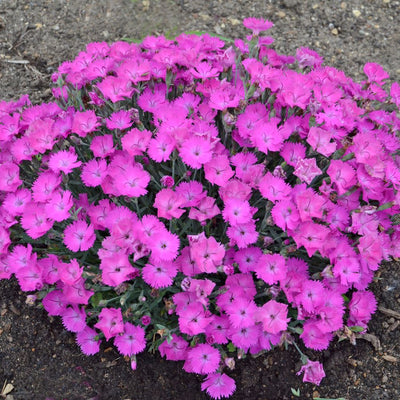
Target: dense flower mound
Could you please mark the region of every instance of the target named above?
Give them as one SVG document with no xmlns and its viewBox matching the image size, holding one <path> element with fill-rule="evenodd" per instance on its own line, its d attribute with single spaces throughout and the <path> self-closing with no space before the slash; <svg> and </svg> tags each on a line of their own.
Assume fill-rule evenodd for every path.
<svg viewBox="0 0 400 400">
<path fill-rule="evenodd" d="M 230 46 L 217 37 L 182 34 L 173 41 L 162 37 L 148 37 L 141 43 L 92 43 L 73 61 L 64 62 L 54 76 L 54 102 L 32 106 L 26 96 L 15 102 L 0 102 L 0 280 L 15 276 L 23 291 L 31 292 L 51 316 L 60 316 L 67 330 L 76 333 L 77 343 L 86 355 L 98 353 L 101 342 L 111 341 L 136 369 L 136 355 L 147 347 L 170 360 L 183 360 L 186 372 L 206 375 L 202 388 L 213 398 L 229 397 L 235 390 L 235 381 L 225 373 L 234 367 L 235 355 L 241 358 L 287 344 L 317 350 L 326 349 L 334 336 L 353 338 L 356 332 L 364 332 L 377 304 L 368 286 L 382 261 L 400 256 L 400 225 L 395 222 L 400 210 L 400 118 L 400 84 L 392 83 L 389 94 L 385 87 L 388 74 L 376 63 L 365 64 L 366 80 L 357 84 L 342 72 L 324 65 L 321 57 L 309 48 L 298 49 L 295 57 L 279 55 L 270 47 L 273 39 L 259 34 L 273 26 L 269 21 L 250 18 L 243 22 L 253 32 L 245 41 L 237 39 Z M 318 384 L 325 375 L 320 363 L 311 361 L 302 353 L 304 379 Z"/>
</svg>

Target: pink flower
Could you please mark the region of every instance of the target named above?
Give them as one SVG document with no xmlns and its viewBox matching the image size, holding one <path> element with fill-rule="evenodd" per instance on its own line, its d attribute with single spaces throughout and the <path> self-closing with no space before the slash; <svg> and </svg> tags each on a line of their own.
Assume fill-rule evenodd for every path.
<svg viewBox="0 0 400 400">
<path fill-rule="evenodd" d="M 226 313 L 227 313 L 232 326 L 239 329 L 253 325 L 254 325 L 254 319 L 257 307 L 254 301 L 242 298 L 236 298 L 230 305 L 226 307 Z"/>
<path fill-rule="evenodd" d="M 322 379 L 326 376 L 321 363 L 317 361 L 311 361 L 307 358 L 307 363 L 301 367 L 300 371 L 296 373 L 299 375 L 304 372 L 303 381 L 304 382 L 309 382 L 314 384 L 319 385 Z"/>
<path fill-rule="evenodd" d="M 151 255 L 154 260 L 171 261 L 175 259 L 178 255 L 180 244 L 180 240 L 178 235 L 170 233 L 169 231 L 165 231 L 162 235 L 157 235 L 154 240 L 149 243 L 149 248 L 151 251 Z"/>
<path fill-rule="evenodd" d="M 341 195 L 348 191 L 351 187 L 357 184 L 356 173 L 354 169 L 347 163 L 340 160 L 331 160 L 327 173 L 330 177 L 332 182 L 334 183 L 339 195 Z"/>
<path fill-rule="evenodd" d="M 106 119 L 106 124 L 107 128 L 111 130 L 116 129 L 123 130 L 128 128 L 132 125 L 131 118 L 131 113 L 128 111 L 124 110 L 120 110 L 115 112 L 110 115 L 110 117 Z"/>
<path fill-rule="evenodd" d="M 256 229 L 255 221 L 252 220 L 251 222 L 244 224 L 240 224 L 233 226 L 229 226 L 227 230 L 227 236 L 229 237 L 231 246 L 237 245 L 239 249 L 243 249 L 257 242 L 259 235 Z"/>
<path fill-rule="evenodd" d="M 53 194 L 51 199 L 46 203 L 45 208 L 46 211 L 55 221 L 60 222 L 65 220 L 69 218 L 70 216 L 69 210 L 73 207 L 72 192 L 68 191 L 63 191 L 57 192 Z"/>
<path fill-rule="evenodd" d="M 102 184 L 107 174 L 107 162 L 101 158 L 100 160 L 92 159 L 83 165 L 81 172 L 81 178 L 83 182 L 86 186 L 93 187 L 98 186 Z"/>
<path fill-rule="evenodd" d="M 115 150 L 113 146 L 114 145 L 113 140 L 113 135 L 110 134 L 106 135 L 95 136 L 92 140 L 90 147 L 95 157 L 104 158 L 112 154 Z"/>
<path fill-rule="evenodd" d="M 259 182 L 259 189 L 263 197 L 273 202 L 282 200 L 287 199 L 291 192 L 291 187 L 281 178 L 273 176 L 270 172 L 267 172 Z"/>
<path fill-rule="evenodd" d="M 263 330 L 267 332 L 272 334 L 276 334 L 282 331 L 286 330 L 288 323 L 291 319 L 287 317 L 288 306 L 286 304 L 280 303 L 274 300 L 270 300 L 262 306 L 258 311 L 258 320 L 262 322 Z"/>
<path fill-rule="evenodd" d="M 200 182 L 194 181 L 187 182 L 183 182 L 178 185 L 175 190 L 177 194 L 181 195 L 181 197 L 185 198 L 185 202 L 183 203 L 181 207 L 189 207 L 198 206 L 201 200 L 206 197 L 207 194 L 204 190 L 203 186 Z"/>
<path fill-rule="evenodd" d="M 299 67 L 303 69 L 307 67 L 309 67 L 313 69 L 319 68 L 322 64 L 324 60 L 323 59 L 318 53 L 308 48 L 304 47 L 301 47 L 296 50 L 296 60 L 298 61 Z"/>
<path fill-rule="evenodd" d="M 52 172 L 45 172 L 40 174 L 33 184 L 32 187 L 32 191 L 33 197 L 36 202 L 45 202 L 49 201 L 52 197 L 54 191 L 58 189 L 62 179 L 60 175 Z"/>
<path fill-rule="evenodd" d="M 153 205 L 157 210 L 157 216 L 163 218 L 170 220 L 174 218 L 180 218 L 185 211 L 184 209 L 180 208 L 186 200 L 171 189 L 165 188 L 159 191 L 156 195 L 155 200 Z"/>
<path fill-rule="evenodd" d="M 298 177 L 303 181 L 309 185 L 313 180 L 316 177 L 322 174 L 321 169 L 317 166 L 315 158 L 307 158 L 305 159 L 300 159 L 296 162 L 294 174 Z"/>
<path fill-rule="evenodd" d="M 176 145 L 176 143 L 172 136 L 165 132 L 158 132 L 156 137 L 149 140 L 148 145 L 148 154 L 151 159 L 158 162 L 167 161 L 169 158 Z"/>
<path fill-rule="evenodd" d="M 177 336 L 176 334 L 172 334 L 172 338 L 169 342 L 168 339 L 164 340 L 162 344 L 160 345 L 158 349 L 162 357 L 166 357 L 167 360 L 175 360 L 173 361 L 185 360 L 188 346 L 188 342 L 181 337 Z"/>
<path fill-rule="evenodd" d="M 54 153 L 50 156 L 49 164 L 49 168 L 56 173 L 63 172 L 66 174 L 69 174 L 75 168 L 79 167 L 82 163 L 79 161 L 77 161 L 77 157 L 74 151 L 61 151 Z"/>
<path fill-rule="evenodd" d="M 109 99 L 114 103 L 131 97 L 134 90 L 131 85 L 131 83 L 124 78 L 120 77 L 110 76 L 106 76 L 103 80 L 96 85 L 103 95 L 105 99 Z"/>
<path fill-rule="evenodd" d="M 250 272 L 255 270 L 258 260 L 262 256 L 262 252 L 260 248 L 253 246 L 248 246 L 236 252 L 234 256 L 234 260 L 238 265 L 241 272 L 244 273 Z"/>
<path fill-rule="evenodd" d="M 76 305 L 71 305 L 64 309 L 61 315 L 64 327 L 68 330 L 72 332 L 79 332 L 83 330 L 86 326 L 86 313 L 84 309 L 80 308 Z"/>
<path fill-rule="evenodd" d="M 390 77 L 389 75 L 379 64 L 375 63 L 366 63 L 364 67 L 364 72 L 367 76 L 369 82 L 375 82 L 381 85 L 384 83 L 385 82 L 382 82 Z"/>
<path fill-rule="evenodd" d="M 219 69 L 213 67 L 210 63 L 206 62 L 199 62 L 201 63 L 197 63 L 194 67 L 189 69 L 189 72 L 195 77 L 193 78 L 202 79 L 217 77 L 219 75 L 220 71 Z"/>
<path fill-rule="evenodd" d="M 197 169 L 201 168 L 201 167 L 212 159 L 212 147 L 210 141 L 201 137 L 193 136 L 183 142 L 179 152 L 183 162 L 192 168 Z"/>
<path fill-rule="evenodd" d="M 193 336 L 205 332 L 205 329 L 210 322 L 210 318 L 207 318 L 204 310 L 204 306 L 199 302 L 191 302 L 188 306 L 179 312 L 179 327 L 181 332 Z"/>
<path fill-rule="evenodd" d="M 99 329 L 103 332 L 107 340 L 115 336 L 124 331 L 124 326 L 122 316 L 121 309 L 109 308 L 103 308 L 99 315 L 99 321 L 93 326 Z"/>
<path fill-rule="evenodd" d="M 331 141 L 331 134 L 327 131 L 321 128 L 317 127 L 311 127 L 308 135 L 307 142 L 312 146 L 314 150 L 322 154 L 326 157 L 328 157 L 332 155 L 336 149 L 336 143 Z"/>
<path fill-rule="evenodd" d="M 118 349 L 121 354 L 125 356 L 130 356 L 134 354 L 137 354 L 144 350 L 146 345 L 145 336 L 145 331 L 142 327 L 133 325 L 127 321 L 124 325 L 123 333 L 115 337 L 114 342 Z"/>
<path fill-rule="evenodd" d="M 27 206 L 22 215 L 21 221 L 21 225 L 26 231 L 28 235 L 34 239 L 36 239 L 42 236 L 52 228 L 54 221 L 49 218 L 44 204 L 32 204 L 32 203 Z"/>
<path fill-rule="evenodd" d="M 286 199 L 280 201 L 275 204 L 271 211 L 271 215 L 273 220 L 275 224 L 283 230 L 296 228 L 300 221 L 300 216 L 298 211 L 292 200 Z"/>
<path fill-rule="evenodd" d="M 112 176 L 114 180 L 114 184 L 115 188 L 119 191 L 119 195 L 125 195 L 131 197 L 139 197 L 147 193 L 147 186 L 149 183 L 151 178 L 149 173 L 143 168 L 141 164 L 135 164 L 126 166 L 125 170 L 117 174 L 117 171 L 113 172 Z"/>
<path fill-rule="evenodd" d="M 278 283 L 286 278 L 287 267 L 285 263 L 285 258 L 279 254 L 263 254 L 258 260 L 255 270 L 258 278 L 263 280 L 270 285 Z"/>
<path fill-rule="evenodd" d="M 143 154 L 146 151 L 152 136 L 151 132 L 147 130 L 142 131 L 136 128 L 133 128 L 126 133 L 121 139 L 122 148 L 130 155 L 133 157 L 134 156 Z"/>
<path fill-rule="evenodd" d="M 303 332 L 300 336 L 304 343 L 307 347 L 316 350 L 323 350 L 328 348 L 329 344 L 333 337 L 332 333 L 328 332 L 323 332 L 319 329 L 318 322 L 311 320 L 309 320 L 304 323 L 303 328 Z"/>
<path fill-rule="evenodd" d="M 206 390 L 209 395 L 214 399 L 219 399 L 223 397 L 230 397 L 234 392 L 236 388 L 235 381 L 231 378 L 225 374 L 217 373 L 209 374 L 203 383 L 202 383 L 201 387 L 203 391 Z"/>
<path fill-rule="evenodd" d="M 48 293 L 42 300 L 43 306 L 50 316 L 61 316 L 63 313 L 67 305 L 67 301 L 64 298 L 63 294 L 61 290 L 56 289 Z"/>
<path fill-rule="evenodd" d="M 303 282 L 302 287 L 301 293 L 296 297 L 296 303 L 301 304 L 304 309 L 308 312 L 313 313 L 318 312 L 318 309 L 323 305 L 327 295 L 326 290 L 323 285 L 320 281 L 307 280 Z"/>
<path fill-rule="evenodd" d="M 102 257 L 100 268 L 102 271 L 102 280 L 104 284 L 115 287 L 128 280 L 131 279 L 132 274 L 135 274 L 136 270 L 131 264 L 129 260 L 127 255 L 120 251 L 116 255 L 115 253 L 107 257 Z"/>
<path fill-rule="evenodd" d="M 4 199 L 3 206 L 10 214 L 14 216 L 18 215 L 22 215 L 24 210 L 31 200 L 31 192 L 27 189 L 19 189 L 14 192 L 9 192 Z"/>
<path fill-rule="evenodd" d="M 248 17 L 243 20 L 243 25 L 247 28 L 251 30 L 254 35 L 258 35 L 263 31 L 265 31 L 273 27 L 275 25 L 271 22 L 260 18 Z"/>
<path fill-rule="evenodd" d="M 187 351 L 186 361 L 183 368 L 188 372 L 193 372 L 199 374 L 207 374 L 212 373 L 216 371 L 219 365 L 221 359 L 220 352 L 215 348 L 208 344 L 199 344 Z"/>
<path fill-rule="evenodd" d="M 80 347 L 83 353 L 87 355 L 92 355 L 98 353 L 100 349 L 100 341 L 97 337 L 98 335 L 96 331 L 90 327 L 86 326 L 84 329 L 77 333 L 76 339 L 77 343 Z"/>
<path fill-rule="evenodd" d="M 195 261 L 199 269 L 203 272 L 211 273 L 213 272 L 217 272 L 217 266 L 221 265 L 225 254 L 225 250 L 223 245 L 217 242 L 213 236 L 206 238 L 206 237 L 203 231 L 200 235 L 194 235 L 188 236 L 190 247 L 190 254 L 191 258 Z"/>
<path fill-rule="evenodd" d="M 252 219 L 255 209 L 251 207 L 248 201 L 246 201 L 234 198 L 230 198 L 232 199 L 227 199 L 224 203 L 225 206 L 222 214 L 224 221 L 234 226 L 237 225 L 249 223 Z"/>
<path fill-rule="evenodd" d="M 79 112 L 77 111 L 74 115 L 72 126 L 72 132 L 76 134 L 81 137 L 86 137 L 88 133 L 95 131 L 101 124 L 98 120 L 97 116 L 93 110 L 86 110 L 88 111 Z"/>
<path fill-rule="evenodd" d="M 81 278 L 83 270 L 83 267 L 81 267 L 76 259 L 72 259 L 69 263 L 61 263 L 56 267 L 59 269 L 58 274 L 59 279 L 63 282 L 68 285 L 72 285 L 77 282 Z"/>
<path fill-rule="evenodd" d="M 177 275 L 177 268 L 175 264 L 170 261 L 158 261 L 153 263 L 150 262 L 145 265 L 142 270 L 142 274 L 143 280 L 153 288 L 161 288 L 171 286 L 173 282 L 173 278 Z"/>
<path fill-rule="evenodd" d="M 350 309 L 349 318 L 349 325 L 352 326 L 357 325 L 366 327 L 366 325 L 370 319 L 372 314 L 376 311 L 377 306 L 377 302 L 373 293 L 368 291 L 358 291 L 352 294 L 352 298 L 349 304 L 349 311 Z"/>
<path fill-rule="evenodd" d="M 63 240 L 68 249 L 75 252 L 80 251 L 85 251 L 91 248 L 94 243 L 96 238 L 94 230 L 92 225 L 88 225 L 85 221 L 78 220 L 67 226 L 64 231 L 64 238 Z"/>
<path fill-rule="evenodd" d="M 234 173 L 230 165 L 228 157 L 225 155 L 221 155 L 215 157 L 211 160 L 204 164 L 205 177 L 210 183 L 215 184 L 220 186 L 224 186 L 234 174 Z"/>
<path fill-rule="evenodd" d="M 215 198 L 208 196 L 201 198 L 198 204 L 190 209 L 189 214 L 189 218 L 199 221 L 203 227 L 205 225 L 205 221 L 214 217 L 219 214 L 220 214 L 220 210 L 216 204 Z"/>
<path fill-rule="evenodd" d="M 229 319 L 226 315 L 218 316 L 214 315 L 210 318 L 211 322 L 207 325 L 205 332 L 206 338 L 208 343 L 227 344 L 228 342 L 228 332 L 231 325 Z"/>
</svg>

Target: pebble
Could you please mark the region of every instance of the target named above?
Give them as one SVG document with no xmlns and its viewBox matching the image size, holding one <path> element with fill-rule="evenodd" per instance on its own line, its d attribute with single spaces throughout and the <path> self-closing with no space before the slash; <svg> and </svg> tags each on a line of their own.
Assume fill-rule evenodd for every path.
<svg viewBox="0 0 400 400">
<path fill-rule="evenodd" d="M 331 31 L 332 34 L 336 36 L 337 34 L 338 36 L 338 32 L 339 33 L 337 28 L 333 28 Z"/>
<path fill-rule="evenodd" d="M 358 18 L 361 14 L 360 10 L 356 9 L 353 9 L 352 12 L 355 17 Z"/>
<path fill-rule="evenodd" d="M 383 375 L 382 379 L 382 383 L 384 383 L 388 382 L 388 376 L 387 375 Z"/>
<path fill-rule="evenodd" d="M 279 11 L 277 14 L 279 18 L 284 18 L 286 15 L 286 13 L 282 11 Z"/>
</svg>

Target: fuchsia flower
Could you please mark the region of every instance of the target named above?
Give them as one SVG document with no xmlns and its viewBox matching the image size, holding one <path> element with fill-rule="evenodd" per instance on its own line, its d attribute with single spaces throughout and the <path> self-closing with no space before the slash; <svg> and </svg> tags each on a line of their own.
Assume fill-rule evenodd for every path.
<svg viewBox="0 0 400 400">
<path fill-rule="evenodd" d="M 121 309 L 109 308 L 103 308 L 99 315 L 99 321 L 93 327 L 100 329 L 103 333 L 107 340 L 123 332 L 124 332 L 124 326 L 122 316 Z"/>
<path fill-rule="evenodd" d="M 159 347 L 159 351 L 162 357 L 165 356 L 167 360 L 175 360 L 173 361 L 185 360 L 188 346 L 188 342 L 175 334 L 172 334 L 172 338 L 169 342 L 167 338 Z"/>
<path fill-rule="evenodd" d="M 208 273 L 217 271 L 217 266 L 221 265 L 223 259 L 225 254 L 225 250 L 222 244 L 218 243 L 213 236 L 206 238 L 206 237 L 203 231 L 200 235 L 194 235 L 188 236 L 189 240 L 190 248 L 190 254 L 191 258 L 195 261 L 198 267 L 202 272 L 206 272 Z"/>
<path fill-rule="evenodd" d="M 9 192 L 14 192 L 22 183 L 19 177 L 19 168 L 16 164 L 12 163 L 4 163 L 0 165 L 0 191 Z"/>
<path fill-rule="evenodd" d="M 262 306 L 258 311 L 258 320 L 262 322 L 263 330 L 267 332 L 272 334 L 276 334 L 282 331 L 286 330 L 288 323 L 290 320 L 287 316 L 287 308 L 288 308 L 286 304 L 280 303 L 274 300 L 270 300 Z"/>
<path fill-rule="evenodd" d="M 81 137 L 86 137 L 87 134 L 96 131 L 97 127 L 101 125 L 94 111 L 92 110 L 86 110 L 88 111 L 78 112 L 75 113 L 72 125 L 72 132 L 76 134 Z"/>
<path fill-rule="evenodd" d="M 171 261 L 158 261 L 153 263 L 150 262 L 145 265 L 142 270 L 142 276 L 144 281 L 154 288 L 160 288 L 167 287 L 171 285 L 175 276 L 177 272 L 177 268 L 175 264 Z"/>
<path fill-rule="evenodd" d="M 86 313 L 84 309 L 80 308 L 76 305 L 72 305 L 65 308 L 62 314 L 62 320 L 64 325 L 66 329 L 72 332 L 80 332 L 86 328 Z"/>
<path fill-rule="evenodd" d="M 88 225 L 85 221 L 78 220 L 67 226 L 67 227 L 64 231 L 64 243 L 68 248 L 70 250 L 75 252 L 80 251 L 85 251 L 91 248 L 94 243 L 96 238 L 94 230 L 92 225 Z"/>
<path fill-rule="evenodd" d="M 317 361 L 312 361 L 308 359 L 307 358 L 307 363 L 302 366 L 300 370 L 300 371 L 297 372 L 297 375 L 304 373 L 303 380 L 303 382 L 309 382 L 314 384 L 319 385 L 322 379 L 326 376 L 323 367 L 321 363 Z"/>
<path fill-rule="evenodd" d="M 88 355 L 92 355 L 97 353 L 100 349 L 100 340 L 96 338 L 98 335 L 96 331 L 90 327 L 86 326 L 85 328 L 77 333 L 76 340 L 81 349 L 84 354 Z"/>
<path fill-rule="evenodd" d="M 82 163 L 79 161 L 77 161 L 77 155 L 72 151 L 60 151 L 55 153 L 50 156 L 49 164 L 49 168 L 56 173 L 63 172 L 68 175 L 74 168 L 78 168 Z"/>
<path fill-rule="evenodd" d="M 136 326 L 128 322 L 126 322 L 123 329 L 123 333 L 115 337 L 114 343 L 117 347 L 119 351 L 122 355 L 129 356 L 140 353 L 142 351 L 143 351 L 146 345 L 145 336 L 145 332 L 143 328 L 139 326 Z"/>
<path fill-rule="evenodd" d="M 102 184 L 107 174 L 107 163 L 104 159 L 99 160 L 93 159 L 84 164 L 81 170 L 81 178 L 83 182 L 86 186 L 94 187 L 98 186 Z"/>
<path fill-rule="evenodd" d="M 243 24 L 244 26 L 252 31 L 254 35 L 257 35 L 263 31 L 265 31 L 273 27 L 274 25 L 273 23 L 267 20 L 252 17 L 248 17 L 243 20 Z"/>
<path fill-rule="evenodd" d="M 219 365 L 221 359 L 220 352 L 215 348 L 208 344 L 199 344 L 187 351 L 186 361 L 183 367 L 187 372 L 193 372 L 199 374 L 207 374 L 212 373 L 216 371 Z"/>
</svg>

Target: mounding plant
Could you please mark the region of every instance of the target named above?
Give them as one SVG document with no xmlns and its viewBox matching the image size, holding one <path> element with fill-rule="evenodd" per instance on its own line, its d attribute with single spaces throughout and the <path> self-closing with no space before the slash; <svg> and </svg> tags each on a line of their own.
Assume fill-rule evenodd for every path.
<svg viewBox="0 0 400 400">
<path fill-rule="evenodd" d="M 54 101 L 33 106 L 26 95 L 14 102 L 0 102 L 0 279 L 8 279 L 14 274 L 21 287 L 51 315 L 60 316 L 65 327 L 74 334 L 83 354 L 97 354 L 102 342 L 111 341 L 136 369 L 136 355 L 148 348 L 171 360 L 182 360 L 186 372 L 206 375 L 202 387 L 213 398 L 229 397 L 235 390 L 235 381 L 228 375 L 238 357 L 270 351 L 274 346 L 293 345 L 301 353 L 303 380 L 318 384 L 325 375 L 321 363 L 309 360 L 299 347 L 324 351 L 335 336 L 355 340 L 356 333 L 364 333 L 377 303 L 368 286 L 382 261 L 400 256 L 400 227 L 395 221 L 400 211 L 399 83 L 392 83 L 389 95 L 384 88 L 389 75 L 376 63 L 365 64 L 366 81 L 357 83 L 337 69 L 323 65 L 323 59 L 309 48 L 299 48 L 294 56 L 281 55 L 271 48 L 274 39 L 260 34 L 274 25 L 265 19 L 247 18 L 243 24 L 253 32 L 246 39 L 228 42 L 207 34 L 182 34 L 173 40 L 151 36 L 138 43 L 92 43 L 72 61 L 64 62 L 53 76 Z"/>
</svg>

